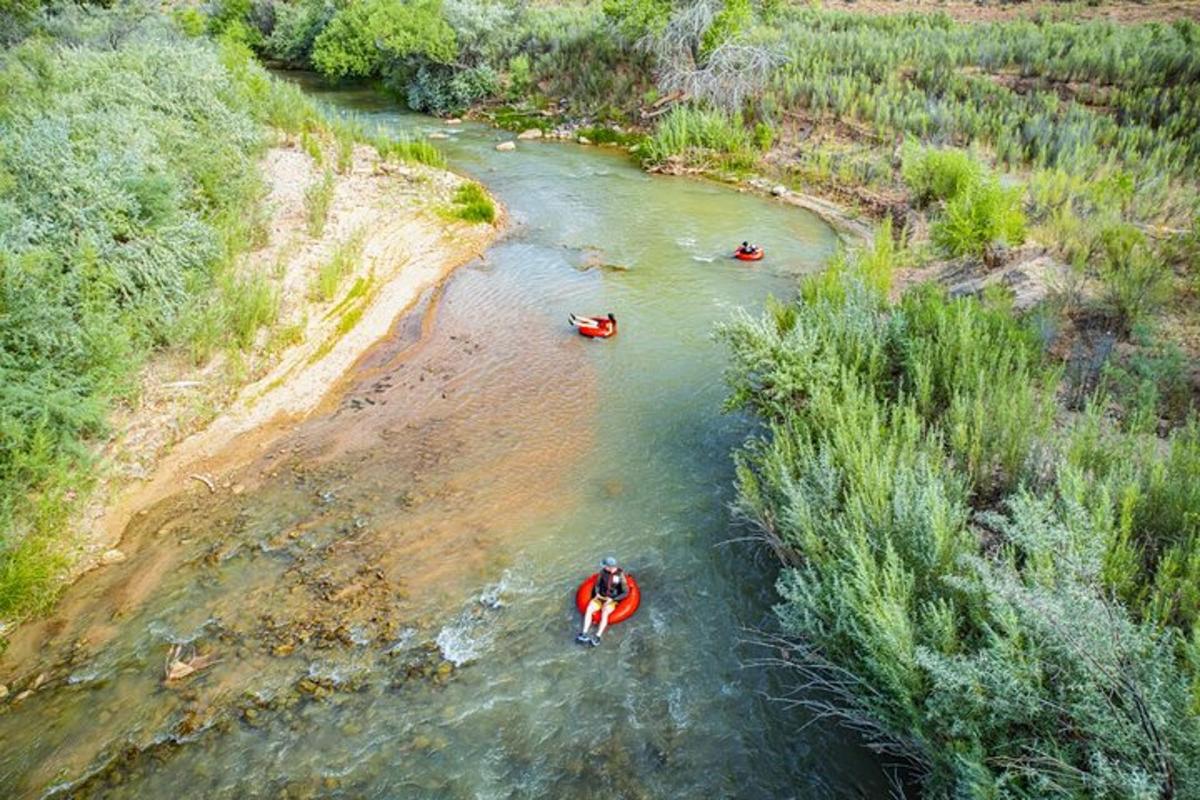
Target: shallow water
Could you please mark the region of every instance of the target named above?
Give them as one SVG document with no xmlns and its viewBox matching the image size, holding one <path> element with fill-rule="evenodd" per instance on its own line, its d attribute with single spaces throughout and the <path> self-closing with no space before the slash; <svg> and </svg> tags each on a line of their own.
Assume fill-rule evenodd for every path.
<svg viewBox="0 0 1200 800">
<path fill-rule="evenodd" d="M 590 797 L 875 797 L 885 794 L 879 763 L 846 733 L 765 699 L 785 687 L 785 677 L 740 665 L 755 653 L 739 643 L 746 627 L 769 626 L 774 566 L 762 552 L 728 541 L 744 534 L 731 522 L 731 450 L 750 430 L 746 420 L 721 414 L 723 355 L 712 328 L 740 306 L 756 312 L 768 295 L 790 296 L 798 275 L 817 268 L 836 246 L 833 232 L 805 212 L 702 182 L 647 176 L 617 152 L 550 142 L 520 143 L 515 153 L 493 150 L 506 134 L 470 124 L 442 143 L 454 167 L 486 183 L 511 213 L 511 234 L 425 299 L 361 364 L 337 407 L 302 423 L 229 479 L 245 491 L 211 496 L 197 485 L 136 519 L 125 539 L 129 561 L 85 577 L 46 624 L 40 665 L 3 663 L 7 677 L 47 672 L 47 684 L 19 704 L 0 707 L 0 786 L 19 798 L 54 793 L 119 797 Z M 607 554 L 616 554 L 643 586 L 643 607 L 594 649 L 574 645 L 573 587 Z M 387 99 L 366 91 L 325 91 L 318 96 L 371 124 L 423 134 L 446 127 L 428 118 L 396 112 Z M 164 656 L 172 642 L 221 658 L 213 667 L 169 687 L 161 683 Z M 616 313 L 621 332 L 604 343 L 581 339 L 565 323 L 570 312 Z M 751 267 L 727 257 L 733 245 L 747 237 L 765 244 L 768 259 Z"/>
</svg>

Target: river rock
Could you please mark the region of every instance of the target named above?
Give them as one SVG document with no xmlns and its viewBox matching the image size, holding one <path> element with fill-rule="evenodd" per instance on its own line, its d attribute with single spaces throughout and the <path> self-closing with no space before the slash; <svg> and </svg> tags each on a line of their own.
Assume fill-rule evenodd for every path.
<svg viewBox="0 0 1200 800">
<path fill-rule="evenodd" d="M 0 701 L 4 700 L 9 694 L 9 690 L 7 686 L 3 684 L 0 684 Z"/>
<path fill-rule="evenodd" d="M 578 143 L 584 145 L 588 145 L 592 143 L 586 136 L 578 136 Z"/>
<path fill-rule="evenodd" d="M 104 552 L 100 557 L 100 564 L 106 566 L 116 564 L 125 561 L 127 557 L 124 552 L 116 548 L 112 548 Z"/>
<path fill-rule="evenodd" d="M 428 135 L 428 138 L 433 139 L 437 139 L 441 140 L 450 138 L 448 134 L 440 132 L 433 132 Z"/>
<path fill-rule="evenodd" d="M 773 196 L 780 197 L 785 195 L 789 192 L 786 187 L 782 185 L 776 185 L 771 189 L 771 193 Z"/>
<path fill-rule="evenodd" d="M 533 128 L 522 131 L 517 138 L 521 140 L 534 140 L 543 138 L 543 133 L 542 129 Z"/>
<path fill-rule="evenodd" d="M 495 149 L 498 151 L 512 151 L 516 149 L 516 144 L 512 141 L 505 141 L 496 145 Z"/>
<path fill-rule="evenodd" d="M 444 120 L 444 124 L 449 125 L 457 125 L 462 123 L 462 120 L 459 118 L 451 118 Z"/>
</svg>

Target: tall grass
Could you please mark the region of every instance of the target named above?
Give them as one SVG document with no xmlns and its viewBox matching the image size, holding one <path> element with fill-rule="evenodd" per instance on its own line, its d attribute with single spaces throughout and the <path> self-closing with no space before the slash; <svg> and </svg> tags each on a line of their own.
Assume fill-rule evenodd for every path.
<svg viewBox="0 0 1200 800">
<path fill-rule="evenodd" d="M 490 224 L 494 222 L 496 213 L 494 203 L 482 186 L 473 182 L 467 182 L 457 188 L 453 196 L 453 204 L 449 212 L 452 217 L 470 222 Z"/>
<path fill-rule="evenodd" d="M 324 233 L 325 227 L 333 200 L 335 185 L 333 172 L 326 167 L 319 179 L 312 182 L 305 190 L 304 199 L 306 226 L 308 234 L 315 238 L 320 238 Z"/>
<path fill-rule="evenodd" d="M 446 163 L 445 156 L 433 145 L 429 142 L 421 139 L 412 139 L 402 135 L 397 137 L 378 137 L 371 141 L 379 156 L 385 160 L 392 160 L 411 163 L 417 163 L 435 167 L 444 167 Z"/>
<path fill-rule="evenodd" d="M 681 105 L 667 114 L 640 148 L 639 152 L 646 163 L 660 166 L 674 159 L 681 159 L 687 165 L 731 169 L 747 169 L 753 166 L 757 158 L 752 134 L 743 124 L 741 119 L 721 111 Z"/>
<path fill-rule="evenodd" d="M 344 278 L 355 270 L 361 257 L 364 240 L 363 234 L 359 232 L 337 246 L 329 259 L 319 266 L 309 290 L 309 298 L 315 301 L 327 302 L 333 299 Z"/>
</svg>

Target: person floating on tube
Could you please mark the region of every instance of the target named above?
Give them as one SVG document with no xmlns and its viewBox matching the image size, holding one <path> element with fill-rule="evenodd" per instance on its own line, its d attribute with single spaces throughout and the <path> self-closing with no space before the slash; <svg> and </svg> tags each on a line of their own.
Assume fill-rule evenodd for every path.
<svg viewBox="0 0 1200 800">
<path fill-rule="evenodd" d="M 583 613 L 583 627 L 577 638 L 578 642 L 597 646 L 608 625 L 610 615 L 620 602 L 629 595 L 629 581 L 623 570 L 619 568 L 615 557 L 609 556 L 603 560 L 600 571 L 594 585 L 592 597 Z M 594 635 L 589 633 L 594 613 L 600 612 L 599 625 Z"/>
</svg>

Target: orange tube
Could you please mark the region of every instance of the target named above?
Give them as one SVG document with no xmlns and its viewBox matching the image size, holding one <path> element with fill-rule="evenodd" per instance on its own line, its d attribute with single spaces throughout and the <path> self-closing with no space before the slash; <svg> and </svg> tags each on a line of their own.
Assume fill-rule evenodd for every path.
<svg viewBox="0 0 1200 800">
<path fill-rule="evenodd" d="M 609 617 L 609 626 L 618 624 L 634 614 L 640 605 L 640 590 L 634 578 L 626 573 L 629 586 L 629 594 L 619 602 Z M 596 572 L 585 580 L 578 588 L 576 594 L 576 605 L 579 613 L 583 614 L 592 598 L 593 588 L 599 576 Z M 593 615 L 593 623 L 598 623 L 600 619 L 600 612 L 596 611 Z"/>
</svg>

